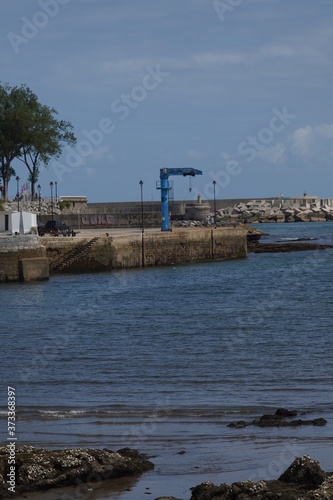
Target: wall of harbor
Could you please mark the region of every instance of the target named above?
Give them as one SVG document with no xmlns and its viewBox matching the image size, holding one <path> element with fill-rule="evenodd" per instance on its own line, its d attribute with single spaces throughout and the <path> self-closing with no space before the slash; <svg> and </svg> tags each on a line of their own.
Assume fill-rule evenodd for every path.
<svg viewBox="0 0 333 500">
<path fill-rule="evenodd" d="M 59 219 L 63 220 L 68 224 L 70 228 L 78 229 L 85 228 L 110 228 L 114 227 L 119 228 L 127 228 L 140 227 L 142 224 L 142 209 L 141 202 L 112 202 L 108 203 L 86 203 L 85 205 L 76 203 L 62 209 L 60 214 L 54 212 L 54 219 Z M 161 202 L 143 202 L 143 221 L 145 227 L 159 227 L 161 224 Z M 185 206 L 181 201 L 176 208 L 177 213 L 185 213 Z M 50 214 L 44 214 L 39 217 L 40 222 L 46 223 L 50 218 Z"/>
<path fill-rule="evenodd" d="M 112 236 L 102 236 L 94 239 L 74 238 L 43 238 L 50 262 L 50 272 L 72 272 L 77 273 L 132 268 L 163 266 L 227 259 L 242 258 L 247 256 L 247 229 L 230 228 L 181 230 L 173 232 L 149 233 L 142 233 Z"/>
<path fill-rule="evenodd" d="M 38 236 L 23 235 L 11 236 L 0 236 L 0 282 L 25 281 L 45 280 L 49 278 L 49 262 L 46 251 L 46 248 L 40 245 L 40 241 Z"/>
</svg>

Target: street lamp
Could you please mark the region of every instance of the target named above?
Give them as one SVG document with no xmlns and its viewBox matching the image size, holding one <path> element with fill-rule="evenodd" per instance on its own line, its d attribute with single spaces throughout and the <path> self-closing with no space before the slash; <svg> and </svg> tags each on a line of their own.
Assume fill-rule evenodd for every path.
<svg viewBox="0 0 333 500">
<path fill-rule="evenodd" d="M 39 214 L 41 210 L 41 186 L 42 185 L 38 184 L 37 189 L 38 189 L 39 197 Z"/>
<path fill-rule="evenodd" d="M 139 183 L 140 184 L 141 192 L 141 215 L 142 233 L 142 267 L 144 267 L 144 227 L 143 208 L 143 182 L 141 179 Z"/>
<path fill-rule="evenodd" d="M 52 220 L 53 222 L 53 183 L 51 180 L 50 184 L 51 194 L 51 206 Z"/>
<path fill-rule="evenodd" d="M 17 197 L 18 209 L 18 213 L 20 209 L 19 204 L 19 183 L 20 179 L 18 175 L 16 178 L 17 184 Z"/>
<path fill-rule="evenodd" d="M 58 184 L 56 180 L 55 183 L 55 192 L 56 204 L 58 201 L 58 197 L 57 188 L 57 184 Z"/>
<path fill-rule="evenodd" d="M 140 184 L 141 192 L 141 217 L 142 229 L 142 233 L 144 233 L 144 227 L 143 210 L 143 182 L 141 179 L 139 183 Z"/>
<path fill-rule="evenodd" d="M 215 192 L 216 186 L 216 182 L 214 179 L 213 183 L 214 193 L 214 225 L 216 228 L 216 196 Z"/>
</svg>

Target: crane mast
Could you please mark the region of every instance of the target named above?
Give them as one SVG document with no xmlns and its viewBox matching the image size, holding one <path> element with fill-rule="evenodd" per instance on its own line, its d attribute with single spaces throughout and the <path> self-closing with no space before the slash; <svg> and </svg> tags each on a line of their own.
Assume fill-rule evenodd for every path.
<svg viewBox="0 0 333 500">
<path fill-rule="evenodd" d="M 157 189 L 161 189 L 161 208 L 162 222 L 161 231 L 169 231 L 169 191 L 171 188 L 169 184 L 169 176 L 173 176 L 177 175 L 184 176 L 189 176 L 193 177 L 197 175 L 202 175 L 202 171 L 196 169 L 190 168 L 161 168 L 160 171 L 160 181 L 157 185 Z"/>
</svg>

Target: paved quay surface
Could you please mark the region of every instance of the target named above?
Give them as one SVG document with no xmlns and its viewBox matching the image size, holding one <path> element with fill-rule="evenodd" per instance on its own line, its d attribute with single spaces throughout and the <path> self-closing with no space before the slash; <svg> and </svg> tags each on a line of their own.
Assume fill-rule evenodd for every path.
<svg viewBox="0 0 333 500">
<path fill-rule="evenodd" d="M 128 236 L 131 235 L 141 235 L 141 228 L 99 228 L 89 229 L 83 228 L 85 229 L 74 230 L 76 234 L 74 238 L 65 236 L 68 239 L 72 239 L 74 240 L 80 238 L 84 239 L 98 237 L 106 237 L 107 235 L 110 237 Z M 196 231 L 209 230 L 214 227 L 188 227 L 184 228 L 181 228 L 173 228 L 171 233 L 177 233 L 187 231 Z M 168 234 L 168 232 L 162 232 L 160 228 L 145 228 L 144 234 Z M 64 236 L 60 235 L 57 237 L 46 234 L 40 239 L 44 240 L 45 239 L 64 238 Z"/>
</svg>

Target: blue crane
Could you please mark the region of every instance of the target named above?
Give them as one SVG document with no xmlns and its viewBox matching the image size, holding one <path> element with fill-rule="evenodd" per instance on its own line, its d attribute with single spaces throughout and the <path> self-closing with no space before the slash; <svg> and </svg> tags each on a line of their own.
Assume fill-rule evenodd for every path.
<svg viewBox="0 0 333 500">
<path fill-rule="evenodd" d="M 196 169 L 190 168 L 161 168 L 160 171 L 160 181 L 157 185 L 157 189 L 161 189 L 161 206 L 162 224 L 161 231 L 169 231 L 169 190 L 171 189 L 168 178 L 175 175 L 188 176 L 202 175 L 202 171 Z"/>
</svg>

